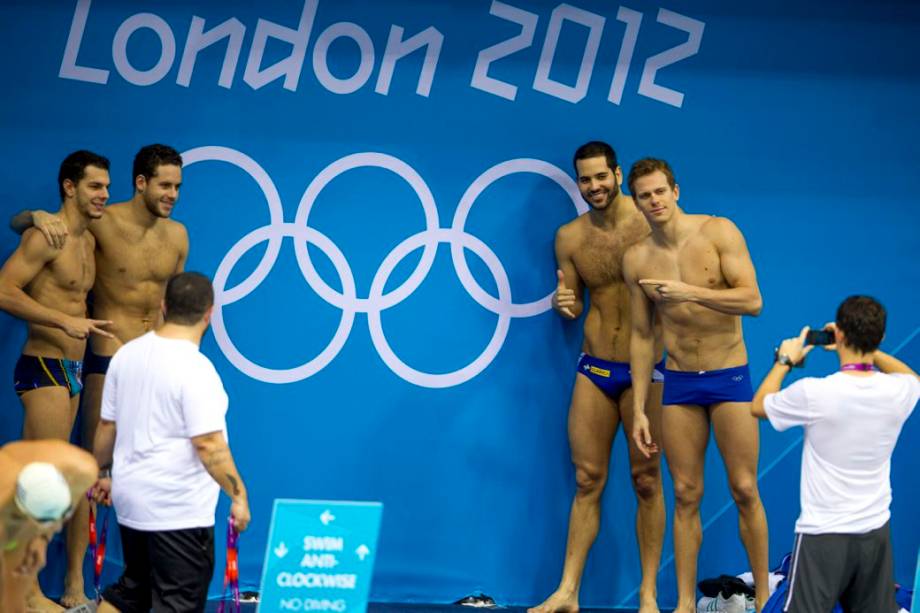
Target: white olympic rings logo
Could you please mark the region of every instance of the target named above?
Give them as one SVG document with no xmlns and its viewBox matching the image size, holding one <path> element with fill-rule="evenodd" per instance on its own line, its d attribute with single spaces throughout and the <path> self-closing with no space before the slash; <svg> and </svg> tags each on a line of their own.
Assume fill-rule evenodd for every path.
<svg viewBox="0 0 920 613">
<path fill-rule="evenodd" d="M 506 271 L 493 251 L 479 239 L 464 230 L 469 211 L 480 194 L 495 181 L 514 173 L 533 173 L 549 178 L 566 191 L 579 214 L 588 210 L 573 180 L 555 165 L 536 159 L 522 158 L 502 162 L 485 171 L 471 184 L 461 198 L 450 228 L 441 228 L 434 196 L 422 177 L 405 162 L 384 153 L 366 152 L 348 155 L 330 164 L 313 179 L 302 197 L 293 223 L 284 222 L 280 196 L 272 180 L 263 168 L 250 157 L 234 149 L 217 146 L 202 146 L 182 153 L 185 167 L 204 161 L 226 162 L 243 170 L 259 185 L 269 207 L 270 223 L 245 235 L 224 256 L 214 276 L 215 306 L 212 317 L 213 330 L 219 347 L 233 365 L 252 378 L 270 383 L 290 383 L 305 379 L 319 372 L 333 360 L 347 341 L 357 313 L 366 313 L 371 339 L 379 355 L 389 369 L 405 380 L 418 386 L 440 388 L 458 385 L 475 377 L 491 363 L 501 349 L 512 318 L 530 317 L 550 310 L 552 292 L 539 300 L 521 304 L 512 302 L 510 286 Z M 333 338 L 320 354 L 293 369 L 269 369 L 252 362 L 235 347 L 224 325 L 222 308 L 242 299 L 260 285 L 275 264 L 284 237 L 293 238 L 298 265 L 307 283 L 326 302 L 341 309 L 342 317 Z M 308 225 L 308 218 L 317 197 L 329 182 L 344 172 L 361 167 L 382 168 L 398 175 L 415 191 L 424 211 L 426 229 L 405 239 L 386 256 L 374 276 L 367 298 L 358 298 L 352 271 L 340 249 L 326 236 Z M 450 373 L 434 374 L 416 370 L 399 359 L 387 341 L 381 324 L 381 313 L 403 301 L 417 289 L 428 275 L 440 243 L 450 244 L 452 261 L 462 286 L 479 305 L 499 316 L 491 339 L 481 354 L 466 366 Z M 246 252 L 266 240 L 268 247 L 256 268 L 246 279 L 228 290 L 225 286 L 232 270 Z M 310 258 L 306 243 L 311 243 L 328 257 L 338 274 L 343 291 L 334 290 L 319 276 Z M 468 249 L 480 257 L 494 278 L 498 292 L 497 299 L 481 288 L 469 270 L 463 249 Z M 422 247 L 422 256 L 414 271 L 400 286 L 387 293 L 383 291 L 391 273 L 406 255 Z"/>
</svg>

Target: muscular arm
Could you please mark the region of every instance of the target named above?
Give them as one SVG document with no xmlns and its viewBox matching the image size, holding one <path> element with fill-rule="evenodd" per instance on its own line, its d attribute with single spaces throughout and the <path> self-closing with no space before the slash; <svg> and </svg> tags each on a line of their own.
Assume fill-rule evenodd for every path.
<svg viewBox="0 0 920 613">
<path fill-rule="evenodd" d="M 723 313 L 734 315 L 759 315 L 762 308 L 762 299 L 756 277 L 755 270 L 744 237 L 738 228 L 728 219 L 718 218 L 709 222 L 715 224 L 714 233 L 715 244 L 719 252 L 722 272 L 730 288 L 725 289 L 697 288 L 695 302 Z"/>
<path fill-rule="evenodd" d="M 176 234 L 176 239 L 179 246 L 179 257 L 174 275 L 184 271 L 188 256 L 189 250 L 189 242 L 187 230 L 184 225 L 176 222 L 177 229 Z"/>
<path fill-rule="evenodd" d="M 577 319 L 582 313 L 584 306 L 584 284 L 577 271 L 572 256 L 575 250 L 574 239 L 571 228 L 563 227 L 557 231 L 555 239 L 555 252 L 558 271 L 561 271 L 563 278 L 558 280 L 557 289 L 553 299 L 553 308 L 562 316 L 567 319 Z M 563 306 L 569 313 L 563 312 Z"/>
<path fill-rule="evenodd" d="M 637 252 L 631 248 L 623 256 L 623 276 L 629 293 L 631 326 L 630 341 L 630 367 L 632 383 L 634 412 L 638 414 L 644 414 L 655 356 L 655 332 L 653 322 L 653 303 L 648 299 L 635 274 Z"/>
<path fill-rule="evenodd" d="M 24 235 L 19 245 L 0 270 L 0 308 L 14 316 L 32 323 L 64 329 L 68 315 L 38 303 L 23 290 L 61 250 L 50 247 L 38 232 L 33 230 Z"/>
</svg>

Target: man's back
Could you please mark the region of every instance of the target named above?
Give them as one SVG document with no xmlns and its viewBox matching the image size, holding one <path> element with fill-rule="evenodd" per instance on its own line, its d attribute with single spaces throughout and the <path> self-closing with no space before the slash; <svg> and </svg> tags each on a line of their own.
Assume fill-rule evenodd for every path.
<svg viewBox="0 0 920 613">
<path fill-rule="evenodd" d="M 112 496 L 122 524 L 140 530 L 173 530 L 212 526 L 219 487 L 204 468 L 191 441 L 191 437 L 225 430 L 225 416 L 228 400 L 216 370 L 194 343 L 185 340 L 165 338 L 151 332 L 124 345 L 113 359 L 106 379 L 101 418 L 115 422 L 117 433 L 114 455 Z"/>
<path fill-rule="evenodd" d="M 890 476 L 890 459 L 903 425 L 912 412 L 920 394 L 920 382 L 914 375 L 877 373 L 861 376 L 839 372 L 827 377 L 803 379 L 778 395 L 769 415 L 772 423 L 779 431 L 795 425 L 803 425 L 805 433 L 802 467 L 802 513 L 796 525 L 796 532 L 810 534 L 839 533 L 862 533 L 878 528 L 888 520 L 891 497 Z"/>
</svg>

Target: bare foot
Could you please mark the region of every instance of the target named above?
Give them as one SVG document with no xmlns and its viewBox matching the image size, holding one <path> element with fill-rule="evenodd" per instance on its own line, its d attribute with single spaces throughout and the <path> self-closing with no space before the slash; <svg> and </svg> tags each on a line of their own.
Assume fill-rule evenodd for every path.
<svg viewBox="0 0 920 613">
<path fill-rule="evenodd" d="M 528 613 L 577 613 L 579 609 L 577 594 L 557 590 L 541 604 L 535 607 L 528 609 Z"/>
<path fill-rule="evenodd" d="M 83 604 L 90 603 L 84 592 L 82 581 L 76 585 L 67 585 L 63 594 L 60 599 L 60 604 L 66 609 L 73 608 Z"/>
<path fill-rule="evenodd" d="M 653 598 L 652 600 L 640 602 L 640 606 L 637 613 L 660 613 L 657 603 Z"/>
<path fill-rule="evenodd" d="M 64 611 L 64 608 L 44 596 L 40 591 L 36 590 L 28 595 L 26 601 L 26 611 L 29 613 L 42 613 L 59 612 Z"/>
</svg>

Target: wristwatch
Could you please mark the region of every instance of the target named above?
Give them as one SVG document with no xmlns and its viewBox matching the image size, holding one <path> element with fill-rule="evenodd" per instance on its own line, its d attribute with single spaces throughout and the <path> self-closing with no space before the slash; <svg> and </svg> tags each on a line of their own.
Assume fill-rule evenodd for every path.
<svg viewBox="0 0 920 613">
<path fill-rule="evenodd" d="M 779 347 L 774 348 L 774 361 L 782 365 L 788 366 L 791 368 L 799 368 L 803 367 L 805 362 L 804 358 L 797 363 L 792 360 L 788 355 L 779 353 Z"/>
</svg>

